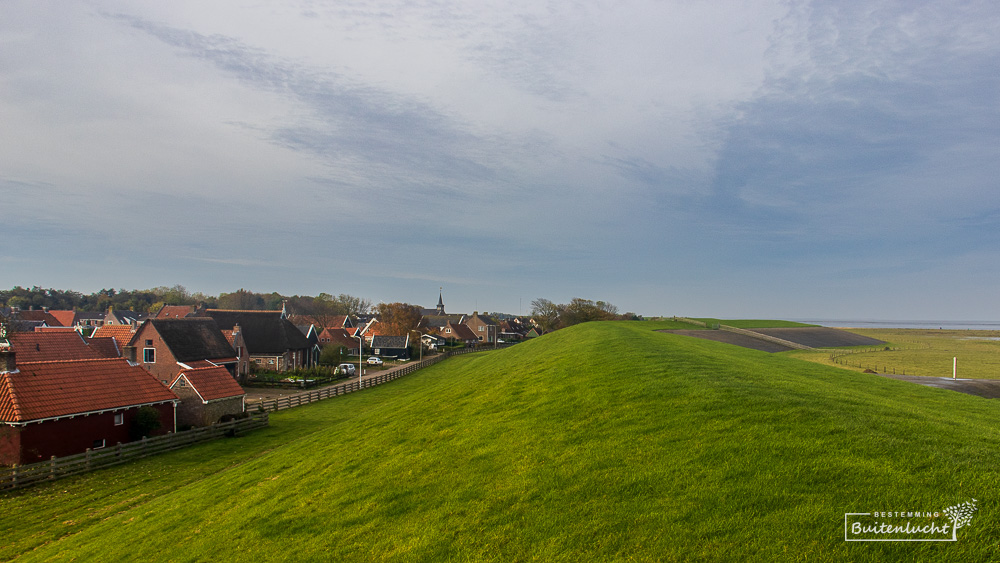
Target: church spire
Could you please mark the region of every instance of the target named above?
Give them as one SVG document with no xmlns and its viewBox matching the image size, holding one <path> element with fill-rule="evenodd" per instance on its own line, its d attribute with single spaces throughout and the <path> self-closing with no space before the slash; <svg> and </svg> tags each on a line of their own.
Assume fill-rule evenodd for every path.
<svg viewBox="0 0 1000 563">
<path fill-rule="evenodd" d="M 443 288 L 439 288 L 439 301 L 437 305 L 436 311 L 438 315 L 446 315 L 443 302 Z"/>
</svg>

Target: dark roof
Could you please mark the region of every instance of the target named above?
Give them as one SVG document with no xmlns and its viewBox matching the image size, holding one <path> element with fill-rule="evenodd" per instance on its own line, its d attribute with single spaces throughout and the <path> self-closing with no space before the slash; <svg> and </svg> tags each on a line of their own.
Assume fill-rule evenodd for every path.
<svg viewBox="0 0 1000 563">
<path fill-rule="evenodd" d="M 407 336 L 389 336 L 377 335 L 373 337 L 371 348 L 401 349 L 407 346 Z"/>
<path fill-rule="evenodd" d="M 231 358 L 237 356 L 235 351 L 220 330 L 215 320 L 208 318 L 164 318 L 162 319 L 147 319 L 146 323 L 151 323 L 178 362 L 187 362 L 206 359 Z M 141 334 L 141 328 L 135 335 Z"/>
<path fill-rule="evenodd" d="M 126 310 L 116 310 L 112 309 L 105 316 L 105 320 L 107 321 L 109 317 L 113 317 L 123 324 L 137 324 L 149 316 L 147 313 L 143 313 Z"/>
<path fill-rule="evenodd" d="M 437 315 L 435 311 L 432 310 L 432 314 L 426 314 L 423 316 L 418 324 L 419 327 L 428 328 L 443 328 L 449 323 L 457 324 L 462 323 L 466 316 L 462 314 L 455 314 Z"/>
<path fill-rule="evenodd" d="M 311 347 L 309 340 L 292 323 L 282 316 L 281 311 L 236 311 L 213 309 L 208 309 L 205 314 L 215 320 L 221 328 L 229 330 L 238 325 L 246 343 L 248 352 L 252 355 L 279 355 L 291 350 L 307 349 Z"/>
</svg>

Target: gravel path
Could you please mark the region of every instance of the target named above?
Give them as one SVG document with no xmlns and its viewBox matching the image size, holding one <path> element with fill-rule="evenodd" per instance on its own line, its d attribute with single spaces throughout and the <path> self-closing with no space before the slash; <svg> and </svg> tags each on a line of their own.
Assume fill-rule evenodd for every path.
<svg viewBox="0 0 1000 563">
<path fill-rule="evenodd" d="M 1000 380 L 972 379 L 954 379 L 943 377 L 913 376 L 888 374 L 877 374 L 881 376 L 910 382 L 922 385 L 955 391 L 992 399 L 1000 397 Z"/>
</svg>

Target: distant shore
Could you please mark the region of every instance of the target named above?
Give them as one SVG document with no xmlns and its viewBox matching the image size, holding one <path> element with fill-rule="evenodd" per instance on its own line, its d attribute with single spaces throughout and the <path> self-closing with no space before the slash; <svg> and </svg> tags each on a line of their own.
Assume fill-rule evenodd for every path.
<svg viewBox="0 0 1000 563">
<path fill-rule="evenodd" d="M 821 320 L 809 319 L 789 319 L 799 322 L 834 328 L 884 328 L 917 329 L 969 330 L 995 330 L 1000 331 L 1000 321 L 956 321 L 922 320 L 911 321 L 899 320 L 835 320 L 825 319 Z"/>
</svg>

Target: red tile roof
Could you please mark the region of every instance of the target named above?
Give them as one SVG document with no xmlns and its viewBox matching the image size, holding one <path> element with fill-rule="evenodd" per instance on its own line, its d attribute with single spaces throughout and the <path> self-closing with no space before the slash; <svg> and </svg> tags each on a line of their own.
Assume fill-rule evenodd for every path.
<svg viewBox="0 0 1000 563">
<path fill-rule="evenodd" d="M 103 337 L 95 338 L 91 337 L 86 339 L 86 343 L 105 358 L 117 358 L 122 357 L 122 349 L 115 339 L 110 337 Z"/>
<path fill-rule="evenodd" d="M 121 325 L 104 325 L 96 328 L 92 335 L 92 338 L 102 338 L 109 337 L 114 338 L 118 345 L 119 349 L 123 349 L 130 341 L 136 331 L 136 327 L 126 324 Z"/>
<path fill-rule="evenodd" d="M 25 362 L 65 360 L 97 359 L 107 357 L 101 350 L 87 344 L 81 335 L 74 331 L 60 331 L 56 332 L 18 332 L 11 335 L 11 349 L 15 352 L 18 363 Z"/>
<path fill-rule="evenodd" d="M 48 312 L 39 310 L 22 310 L 17 313 L 17 320 L 44 322 L 50 326 L 60 326 L 61 324 L 59 320 Z"/>
<path fill-rule="evenodd" d="M 176 395 L 142 368 L 118 359 L 31 362 L 19 362 L 14 372 L 0 372 L 0 422 L 22 422 L 178 400 Z"/>
<path fill-rule="evenodd" d="M 357 346 L 357 339 L 353 337 L 354 329 L 337 328 L 339 329 L 325 329 L 320 335 L 320 345 L 324 346 L 328 344 L 332 344 L 349 348 L 353 345 Z"/>
<path fill-rule="evenodd" d="M 49 312 L 63 327 L 71 327 L 75 324 L 76 312 L 72 310 L 50 310 Z"/>
<path fill-rule="evenodd" d="M 208 367 L 182 371 L 170 386 L 171 390 L 182 380 L 186 380 L 204 401 L 209 401 L 246 395 L 244 390 L 227 370 L 221 367 Z"/>
<path fill-rule="evenodd" d="M 156 314 L 154 318 L 182 318 L 192 313 L 194 308 L 191 306 L 164 305 Z"/>
</svg>

